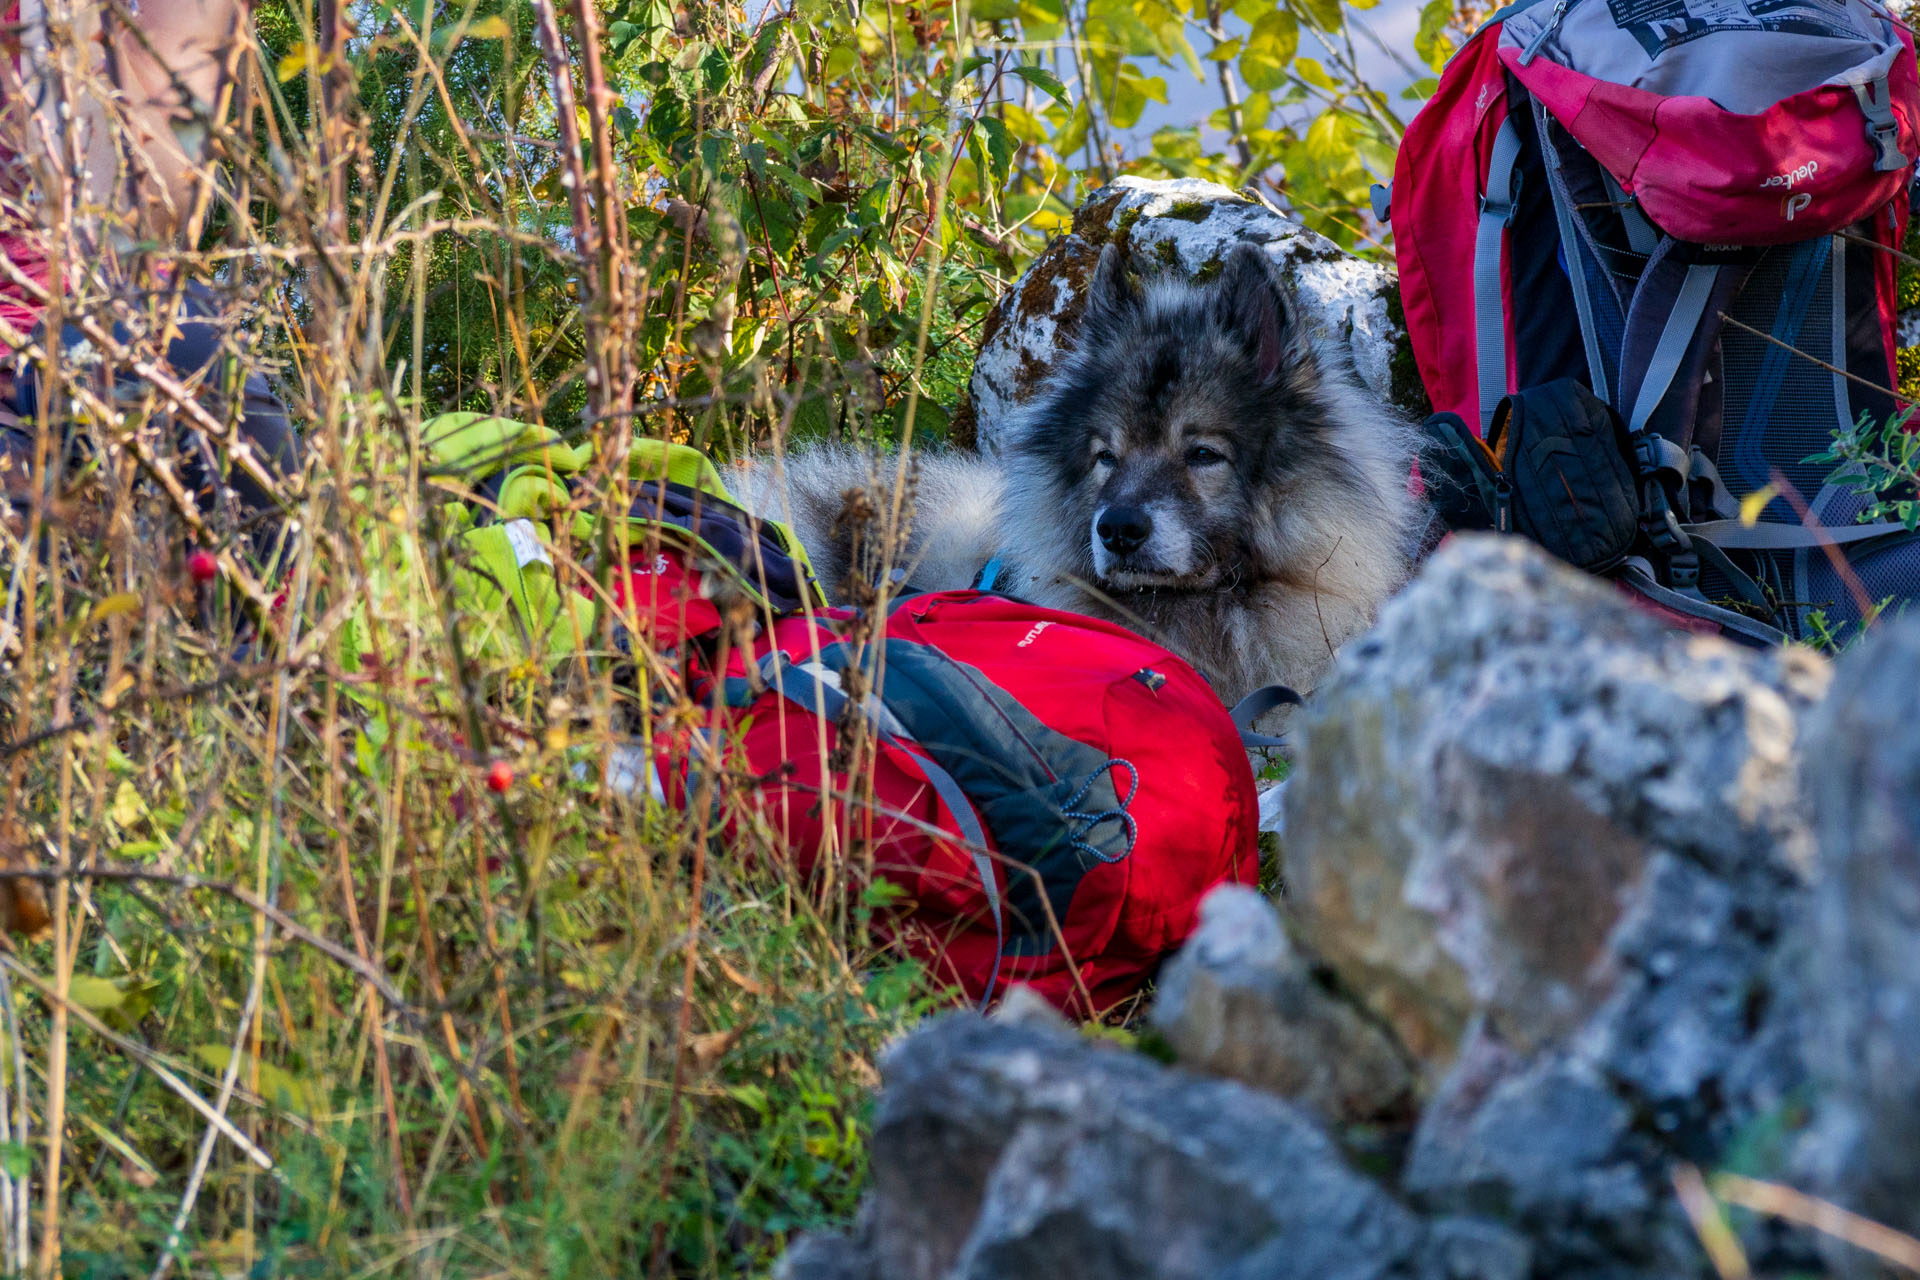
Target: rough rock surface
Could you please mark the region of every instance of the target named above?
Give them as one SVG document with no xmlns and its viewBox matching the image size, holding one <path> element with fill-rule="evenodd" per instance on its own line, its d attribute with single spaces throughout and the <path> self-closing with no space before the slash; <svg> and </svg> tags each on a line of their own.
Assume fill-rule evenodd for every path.
<svg viewBox="0 0 1920 1280">
<path fill-rule="evenodd" d="M 1335 1144 L 1309 1117 L 1280 1100 L 1233 1083 L 1190 1076 L 1072 1033 L 998 1024 L 965 1014 L 947 1017 L 907 1039 L 888 1056 L 872 1145 L 873 1191 L 855 1240 L 818 1238 L 796 1250 L 783 1272 L 791 1280 L 995 1280 L 1043 1276 L 1051 1280 L 1522 1280 L 1530 1258 L 1525 1243 L 1494 1225 L 1465 1217 L 1427 1224 L 1346 1163 Z"/>
<path fill-rule="evenodd" d="M 1803 1081 L 1797 976 L 1774 942 L 1804 909 L 1811 843 L 1797 784 L 1799 721 L 1827 685 L 1828 664 L 1806 651 L 1759 653 L 1673 632 L 1633 609 L 1614 591 L 1509 538 L 1452 542 L 1340 662 L 1299 726 L 1303 742 L 1288 800 L 1284 869 L 1288 919 L 1299 936 L 1426 1066 L 1433 1092 L 1415 1133 L 1402 1184 L 1418 1206 L 1492 1211 L 1533 1238 L 1550 1275 L 1625 1266 L 1685 1275 L 1700 1255 L 1666 1177 L 1673 1160 L 1708 1161 L 1784 1116 Z"/>
<path fill-rule="evenodd" d="M 1225 254 L 1239 243 L 1256 243 L 1284 264 L 1305 318 L 1323 337 L 1350 353 L 1355 370 L 1367 387 L 1411 412 L 1424 412 L 1424 397 L 1411 365 L 1398 305 L 1397 278 L 1389 265 L 1358 259 L 1259 200 L 1199 179 L 1155 180 L 1126 176 L 1095 193 L 1076 211 L 1071 232 L 1052 241 L 988 315 L 970 386 L 971 431 L 979 446 L 992 450 L 1002 441 L 1011 410 L 1024 401 L 1075 338 L 1084 305 L 1084 289 L 1104 243 L 1117 239 L 1129 248 L 1139 269 L 1174 268 L 1202 278 L 1219 270 Z"/>
<path fill-rule="evenodd" d="M 1920 779 L 1920 717 L 1915 714 L 1914 690 L 1920 689 L 1920 620 L 1904 619 L 1871 638 L 1840 662 L 1832 696 L 1809 725 L 1806 778 L 1819 838 L 1821 878 L 1810 920 L 1811 945 L 1807 949 L 1814 989 L 1823 994 L 1814 1004 L 1809 1046 L 1824 1105 L 1816 1174 L 1825 1193 L 1853 1210 L 1908 1233 L 1920 1231 Z"/>
<path fill-rule="evenodd" d="M 1273 907 L 1257 890 L 1224 884 L 1202 902 L 1200 926 L 1181 952 L 1164 968 L 1149 1017 L 1175 1051 L 1182 1066 L 1231 1079 L 1286 1097 L 1326 1120 L 1371 1119 L 1403 1113 L 1414 1092 L 1414 1071 L 1396 1042 L 1351 1004 L 1328 991 L 1308 961 L 1288 939 Z"/>
<path fill-rule="evenodd" d="M 1762 654 L 1675 632 L 1633 609 L 1610 587 L 1568 569 L 1516 539 L 1458 538 L 1435 555 L 1414 584 L 1384 609 L 1376 629 L 1348 648 L 1299 723 L 1300 761 L 1286 792 L 1285 881 L 1296 934 L 1425 1062 L 1444 1070 L 1471 1023 L 1483 1018 L 1491 1032 L 1523 1051 L 1571 1033 L 1633 980 L 1631 948 L 1671 952 L 1690 940 L 1654 936 L 1679 924 L 1648 916 L 1668 899 L 1705 902 L 1761 932 L 1774 927 L 1781 893 L 1799 882 L 1811 850 L 1795 779 L 1796 718 L 1825 689 L 1826 662 L 1801 649 Z"/>
<path fill-rule="evenodd" d="M 1180 1057 L 1181 1070 L 1084 1039 L 1047 1020 L 950 1018 L 910 1038 L 890 1056 L 873 1144 L 874 1189 L 855 1234 L 804 1243 L 787 1263 L 787 1280 L 967 1280 L 1031 1275 L 1260 1280 L 1290 1276 L 1593 1280 L 1715 1275 L 1674 1191 L 1677 1167 L 1733 1171 L 1811 1191 L 1900 1230 L 1920 1231 L 1920 688 L 1920 621 L 1890 625 L 1834 667 L 1806 651 L 1755 652 L 1670 631 L 1603 586 L 1510 539 L 1454 540 L 1340 661 L 1297 727 L 1277 911 L 1246 889 L 1210 898 L 1200 932 L 1163 974 L 1153 1018 Z M 1866 1255 L 1774 1221 L 1739 1215 L 1732 1222 L 1755 1275 L 1876 1275 Z M 1403 1066 L 1401 1119 L 1375 1111 L 1390 1086 L 1356 1088 L 1376 1050 Z"/>
</svg>

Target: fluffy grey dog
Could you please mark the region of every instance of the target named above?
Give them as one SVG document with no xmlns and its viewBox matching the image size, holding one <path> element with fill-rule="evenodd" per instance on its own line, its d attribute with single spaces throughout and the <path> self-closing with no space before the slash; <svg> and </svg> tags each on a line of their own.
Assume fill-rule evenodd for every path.
<svg viewBox="0 0 1920 1280">
<path fill-rule="evenodd" d="M 1317 347 L 1300 323 L 1291 295 L 1269 257 L 1252 247 L 1237 248 L 1208 285 L 1165 276 L 1135 285 L 1119 247 L 1107 244 L 1093 276 L 1078 344 L 1022 412 L 998 458 L 932 451 L 910 460 L 834 447 L 751 461 L 731 477 L 749 508 L 793 525 L 830 594 L 852 574 L 928 590 L 967 587 L 991 557 L 1004 562 L 996 588 L 1041 604 L 1113 619 L 1158 640 L 1196 665 L 1229 702 L 1266 683 L 1311 689 L 1339 645 L 1369 625 L 1378 606 L 1404 582 L 1425 530 L 1426 514 L 1408 490 L 1416 433 L 1393 410 L 1359 387 L 1343 359 Z M 848 532 L 864 526 L 868 546 L 904 546 L 889 565 Z"/>
</svg>

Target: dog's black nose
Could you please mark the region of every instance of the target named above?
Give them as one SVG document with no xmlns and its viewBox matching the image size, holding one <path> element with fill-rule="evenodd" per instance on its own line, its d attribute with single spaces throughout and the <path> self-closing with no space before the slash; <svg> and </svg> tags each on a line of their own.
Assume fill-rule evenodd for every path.
<svg viewBox="0 0 1920 1280">
<path fill-rule="evenodd" d="M 1139 549 L 1148 539 L 1152 531 L 1151 517 L 1144 508 L 1125 505 L 1112 505 L 1101 511 L 1096 522 L 1096 533 L 1109 551 L 1117 555 L 1127 555 Z"/>
</svg>

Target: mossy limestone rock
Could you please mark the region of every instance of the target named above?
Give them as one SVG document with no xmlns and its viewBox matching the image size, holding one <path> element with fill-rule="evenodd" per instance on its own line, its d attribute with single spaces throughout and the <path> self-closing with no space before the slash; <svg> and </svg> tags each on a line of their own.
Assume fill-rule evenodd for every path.
<svg viewBox="0 0 1920 1280">
<path fill-rule="evenodd" d="M 1219 269 L 1227 254 L 1240 243 L 1257 244 L 1284 265 L 1306 321 L 1334 348 L 1349 351 L 1355 372 L 1369 389 L 1415 415 L 1424 412 L 1424 396 L 1412 366 L 1398 304 L 1397 276 L 1388 264 L 1357 258 L 1258 199 L 1200 179 L 1155 180 L 1126 176 L 1093 193 L 1074 215 L 1071 232 L 1054 240 L 995 306 L 986 323 L 970 386 L 973 435 L 979 446 L 992 451 L 1004 442 L 1012 411 L 1027 400 L 1077 338 L 1087 284 L 1104 243 L 1119 239 L 1130 251 L 1137 270 L 1174 269 L 1202 279 Z"/>
</svg>

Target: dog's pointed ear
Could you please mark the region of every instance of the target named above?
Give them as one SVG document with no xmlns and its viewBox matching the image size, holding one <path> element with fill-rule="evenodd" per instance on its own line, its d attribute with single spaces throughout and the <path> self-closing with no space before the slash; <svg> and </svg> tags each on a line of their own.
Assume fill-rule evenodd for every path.
<svg viewBox="0 0 1920 1280">
<path fill-rule="evenodd" d="M 1261 381 L 1273 381 L 1285 369 L 1303 359 L 1307 351 L 1293 300 L 1276 264 L 1261 250 L 1244 244 L 1229 254 L 1218 280 L 1216 304 L 1218 318 L 1228 332 L 1237 336 L 1253 359 Z"/>
<path fill-rule="evenodd" d="M 1127 252 L 1118 242 L 1109 240 L 1102 249 L 1088 287 L 1085 321 L 1090 330 L 1118 321 L 1131 313 L 1139 304 L 1139 294 L 1129 277 Z"/>
</svg>

